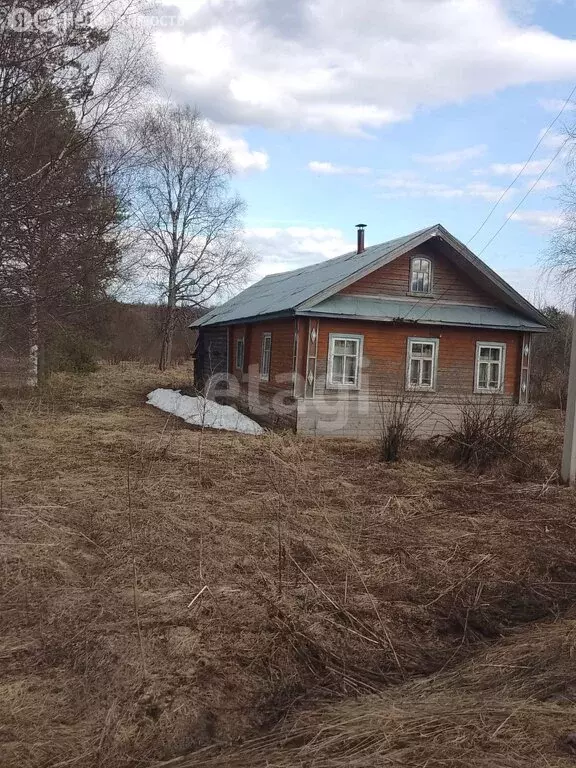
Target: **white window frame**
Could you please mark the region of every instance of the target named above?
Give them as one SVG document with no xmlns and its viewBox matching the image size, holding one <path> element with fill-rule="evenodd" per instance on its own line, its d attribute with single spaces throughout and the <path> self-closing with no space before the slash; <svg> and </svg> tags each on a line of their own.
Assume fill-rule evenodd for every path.
<svg viewBox="0 0 576 768">
<path fill-rule="evenodd" d="M 406 371 L 406 389 L 411 391 L 434 392 L 436 388 L 439 347 L 440 338 L 418 337 L 408 337 L 407 342 Z M 412 385 L 411 380 L 412 344 L 425 344 L 433 346 L 432 365 L 432 371 L 431 384 L 417 385 Z M 420 360 L 427 358 L 414 358 Z"/>
<path fill-rule="evenodd" d="M 244 367 L 245 353 L 245 336 L 236 338 L 235 361 L 236 365 L 236 369 L 243 371 Z"/>
<path fill-rule="evenodd" d="M 476 355 L 474 375 L 474 390 L 476 394 L 500 394 L 504 393 L 505 389 L 506 359 L 506 343 L 498 342 L 482 342 L 478 341 L 476 344 Z M 480 353 L 482 348 L 489 348 L 487 349 L 497 348 L 501 350 L 499 385 L 497 389 L 493 388 L 481 388 L 479 384 L 480 374 Z"/>
<path fill-rule="evenodd" d="M 415 295 L 424 296 L 431 295 L 433 291 L 433 264 L 432 259 L 424 255 L 414 255 L 410 261 L 409 289 L 409 293 Z M 429 266 L 429 279 L 428 290 L 424 291 L 414 290 L 413 285 L 414 280 L 413 278 L 415 270 L 414 269 L 414 264 L 416 260 L 419 260 L 427 262 Z"/>
<path fill-rule="evenodd" d="M 361 386 L 361 372 L 363 356 L 364 336 L 360 334 L 330 333 L 329 338 L 328 356 L 327 377 L 326 387 L 329 389 L 346 390 L 360 390 Z M 333 373 L 334 349 L 336 341 L 354 341 L 358 344 L 356 358 L 355 383 L 349 383 L 333 382 Z"/>
<path fill-rule="evenodd" d="M 272 332 L 266 332 L 262 334 L 261 342 L 260 365 L 260 380 L 267 382 L 270 380 L 271 359 L 272 343 Z M 269 341 L 268 349 L 266 349 L 266 342 Z"/>
</svg>

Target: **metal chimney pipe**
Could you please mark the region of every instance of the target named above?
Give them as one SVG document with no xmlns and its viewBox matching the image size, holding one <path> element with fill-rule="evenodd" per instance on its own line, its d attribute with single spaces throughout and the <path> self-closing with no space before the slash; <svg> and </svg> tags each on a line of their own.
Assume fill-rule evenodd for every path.
<svg viewBox="0 0 576 768">
<path fill-rule="evenodd" d="M 366 224 L 358 224 L 356 226 L 358 231 L 357 240 L 357 254 L 362 254 L 365 250 L 365 232 Z"/>
</svg>

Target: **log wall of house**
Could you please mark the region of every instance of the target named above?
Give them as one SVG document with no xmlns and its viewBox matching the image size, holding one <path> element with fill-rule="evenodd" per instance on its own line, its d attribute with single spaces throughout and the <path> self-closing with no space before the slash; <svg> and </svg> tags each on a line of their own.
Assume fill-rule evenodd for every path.
<svg viewBox="0 0 576 768">
<path fill-rule="evenodd" d="M 417 393 L 425 417 L 418 431 L 421 436 L 440 433 L 457 419 L 463 399 L 477 398 L 484 403 L 495 398 L 502 404 L 518 403 L 523 336 L 516 332 L 343 320 L 307 318 L 302 317 L 203 330 L 204 345 L 210 347 L 212 363 L 208 370 L 214 374 L 214 358 L 228 364 L 230 402 L 271 426 L 293 428 L 306 433 L 373 437 L 379 428 L 383 404 L 405 389 L 408 338 L 439 339 L 435 392 Z M 362 335 L 363 339 L 363 363 L 360 389 L 344 392 L 326 386 L 330 333 Z M 477 342 L 506 343 L 504 394 L 495 396 L 474 395 L 474 383 Z M 270 381 L 260 381 L 262 337 L 265 332 L 272 334 Z M 244 370 L 236 367 L 236 340 L 244 337 L 245 349 Z M 306 386 L 306 375 L 314 372 L 314 387 Z M 317 331 L 317 343 L 310 344 L 310 331 L 314 327 Z M 222 343 L 229 345 L 226 353 L 222 352 Z"/>
<path fill-rule="evenodd" d="M 341 291 L 343 294 L 404 297 L 410 296 L 410 264 L 413 257 L 420 255 L 432 259 L 432 297 L 447 301 L 488 306 L 498 306 L 497 302 L 485 292 L 462 270 L 457 268 L 447 256 L 429 246 L 422 246 L 364 277 Z"/>
<path fill-rule="evenodd" d="M 195 354 L 195 387 L 202 392 L 212 377 L 227 373 L 228 367 L 228 327 L 213 326 L 200 329 Z"/>
<path fill-rule="evenodd" d="M 472 395 L 474 391 L 476 342 L 506 343 L 505 378 L 505 395 L 510 401 L 518 398 L 521 364 L 522 334 L 509 331 L 379 323 L 360 321 L 321 319 L 320 325 L 315 395 L 338 396 L 339 392 L 326 387 L 329 338 L 330 333 L 356 334 L 363 336 L 364 341 L 361 391 L 365 393 L 385 391 L 390 394 L 405 387 L 408 338 L 427 338 L 438 339 L 438 361 L 435 393 L 424 393 L 428 397 Z"/>
<path fill-rule="evenodd" d="M 418 437 L 426 437 L 445 433 L 459 422 L 463 401 L 473 401 L 505 407 L 518 402 L 522 357 L 523 335 L 517 332 L 413 325 L 342 321 L 323 318 L 320 322 L 314 398 L 301 398 L 298 403 L 298 431 L 307 434 L 376 438 L 380 433 L 383 413 L 393 407 L 395 397 L 406 390 L 407 351 L 409 338 L 433 338 L 439 340 L 436 387 L 434 392 L 419 392 L 412 395 L 416 402 L 413 417 Z M 330 333 L 363 335 L 363 364 L 360 390 L 348 391 L 326 388 L 329 341 Z M 506 344 L 504 391 L 502 395 L 473 394 L 477 341 Z"/>
<path fill-rule="evenodd" d="M 249 328 L 249 338 L 248 377 L 259 382 L 263 390 L 273 394 L 291 387 L 295 338 L 295 322 L 292 318 L 251 324 Z M 269 382 L 260 382 L 260 371 L 262 340 L 265 333 L 271 333 L 271 358 Z"/>
<path fill-rule="evenodd" d="M 230 326 L 229 347 L 229 372 L 231 376 L 229 387 L 230 401 L 242 410 L 251 412 L 264 422 L 274 426 L 296 428 L 296 402 L 294 396 L 294 365 L 301 353 L 297 343 L 298 338 L 304 335 L 295 318 L 288 318 L 234 326 Z M 264 333 L 271 333 L 271 351 L 270 374 L 268 381 L 262 381 L 260 376 L 262 341 Z M 244 338 L 245 349 L 243 371 L 236 366 L 236 343 L 239 338 Z"/>
</svg>

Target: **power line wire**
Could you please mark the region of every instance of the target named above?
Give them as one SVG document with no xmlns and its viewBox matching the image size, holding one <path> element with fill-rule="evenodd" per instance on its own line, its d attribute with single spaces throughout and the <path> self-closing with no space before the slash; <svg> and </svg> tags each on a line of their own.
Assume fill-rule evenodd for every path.
<svg viewBox="0 0 576 768">
<path fill-rule="evenodd" d="M 566 139 L 556 152 L 554 156 L 547 165 L 513 210 L 508 215 L 500 227 L 477 255 L 480 257 L 496 238 L 519 209 L 547 172 L 551 166 L 562 152 L 569 140 L 570 139 Z"/>
<path fill-rule="evenodd" d="M 544 140 L 566 109 L 572 98 L 576 93 L 576 84 L 564 102 L 561 109 L 546 129 L 542 135 L 529 156 L 516 176 L 500 196 L 481 224 L 465 245 L 469 245 L 477 236 L 488 222 L 502 201 L 522 175 L 526 169 Z"/>
<path fill-rule="evenodd" d="M 520 171 L 496 202 L 489 213 L 480 226 L 466 244 L 467 247 L 485 226 L 501 202 L 525 170 L 546 136 L 559 119 L 576 92 L 576 84 L 564 102 L 560 110 L 544 132 Z M 498 236 L 539 183 L 562 152 L 569 140 L 567 137 L 549 162 L 513 210 L 509 214 L 503 223 L 477 255 L 479 258 Z M 453 281 L 442 293 L 434 303 L 441 301 L 458 281 Z M 420 323 L 434 304 L 426 308 L 423 314 L 412 322 Z M 423 301 L 423 296 L 410 308 L 410 312 L 414 309 Z"/>
</svg>

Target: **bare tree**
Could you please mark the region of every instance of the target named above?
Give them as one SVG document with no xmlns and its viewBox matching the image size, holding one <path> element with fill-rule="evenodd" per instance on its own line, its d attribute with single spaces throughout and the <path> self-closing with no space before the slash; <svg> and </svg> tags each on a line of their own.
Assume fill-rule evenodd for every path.
<svg viewBox="0 0 576 768">
<path fill-rule="evenodd" d="M 552 325 L 552 330 L 545 334 L 535 334 L 533 338 L 532 353 L 532 362 L 530 378 L 531 400 L 542 406 L 561 409 L 565 408 L 568 390 L 568 381 L 573 327 L 574 319 L 571 314 L 555 307 L 548 306 L 540 309 Z"/>
<path fill-rule="evenodd" d="M 242 284 L 248 276 L 254 261 L 241 236 L 241 219 L 244 209 L 244 202 L 231 192 L 230 184 L 233 168 L 229 155 L 222 149 L 218 138 L 198 112 L 188 107 L 159 107 L 149 111 L 136 127 L 139 149 L 137 196 L 135 210 L 135 223 L 142 234 L 145 259 L 151 278 L 166 303 L 166 315 L 160 364 L 162 370 L 170 365 L 177 306 L 200 307 Z"/>
<path fill-rule="evenodd" d="M 105 163 L 112 155 L 102 152 L 102 147 L 119 143 L 117 138 L 138 107 L 139 97 L 154 83 L 156 71 L 149 43 L 149 35 L 143 27 L 131 22 L 142 6 L 143 0 L 31 0 L 23 8 L 15 12 L 13 3 L 0 0 L 0 181 L 0 208 L 2 221 L 16 227 L 29 198 L 29 189 L 51 184 L 51 173 L 58 173 L 58 165 L 85 146 L 99 146 L 99 160 L 110 181 L 118 178 L 118 167 L 125 156 L 115 153 L 113 164 Z M 21 124 L 35 108 L 53 93 L 59 93 L 76 118 L 69 122 L 68 134 L 64 135 L 65 125 L 60 121 L 58 128 L 60 138 L 58 155 L 45 156 L 42 164 L 33 164 L 27 177 L 19 173 L 14 179 L 10 172 L 14 165 L 14 147 L 21 129 Z M 33 154 L 40 147 L 28 146 L 28 154 Z"/>
<path fill-rule="evenodd" d="M 144 90 L 156 81 L 156 66 L 150 43 L 150 32 L 136 20 L 147 6 L 143 0 L 28 0 L 19 9 L 9 0 L 0 0 L 0 103 L 3 108 L 0 114 L 0 157 L 14 128 L 26 113 L 35 98 L 42 99 L 46 89 L 60 91 L 74 111 L 79 125 L 88 141 L 118 125 L 133 112 L 135 102 Z"/>
<path fill-rule="evenodd" d="M 566 158 L 567 182 L 562 186 L 558 201 L 561 214 L 544 257 L 543 261 L 561 299 L 573 301 L 576 295 L 576 123 L 571 126 L 565 126 L 563 152 Z"/>
</svg>

